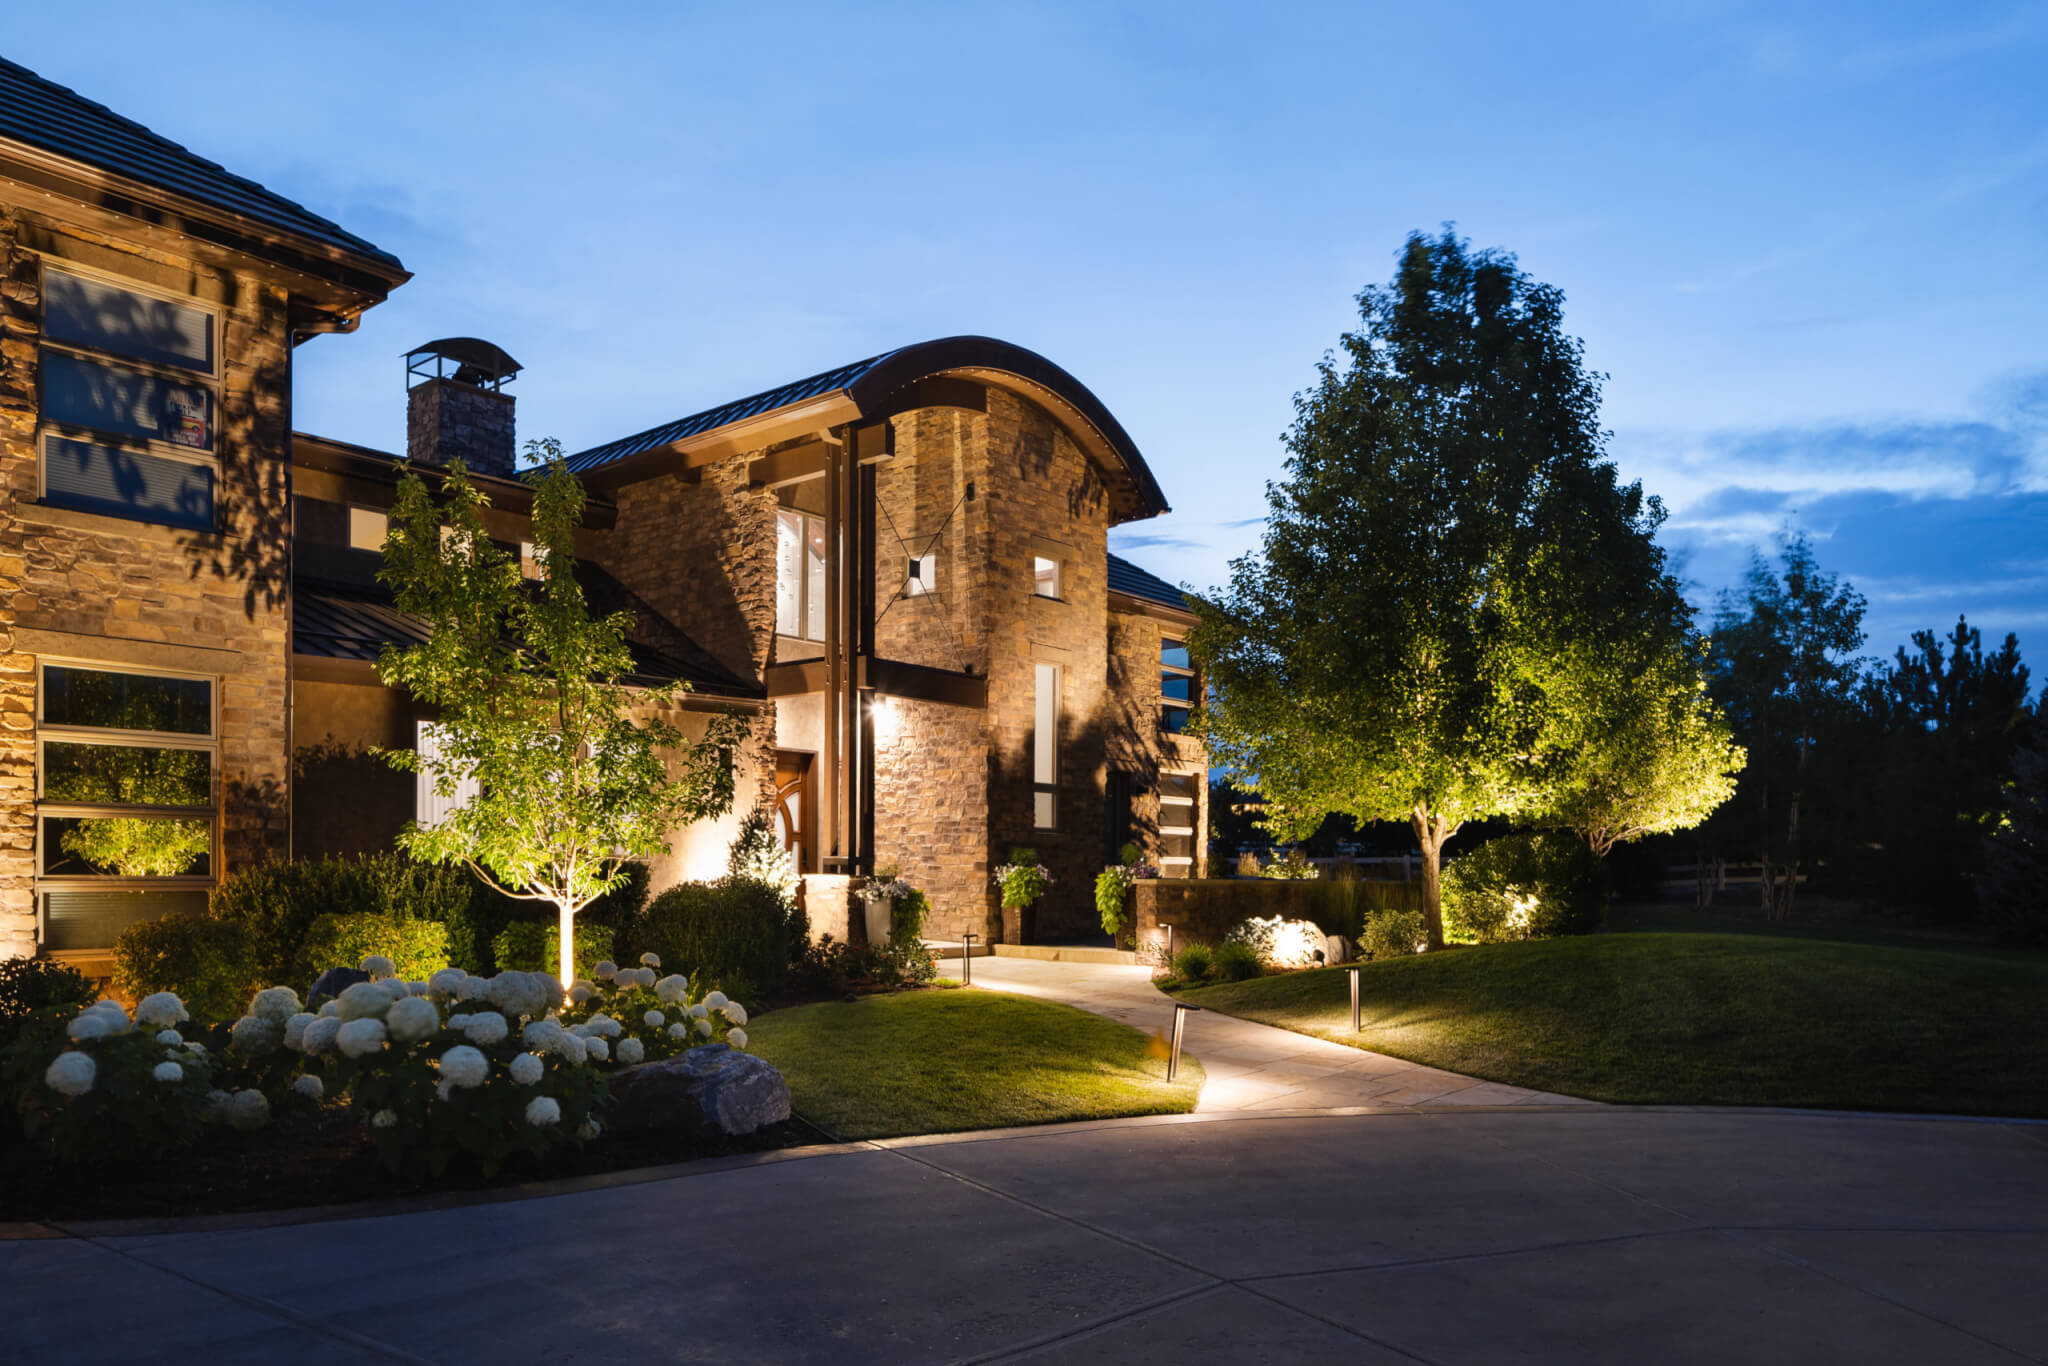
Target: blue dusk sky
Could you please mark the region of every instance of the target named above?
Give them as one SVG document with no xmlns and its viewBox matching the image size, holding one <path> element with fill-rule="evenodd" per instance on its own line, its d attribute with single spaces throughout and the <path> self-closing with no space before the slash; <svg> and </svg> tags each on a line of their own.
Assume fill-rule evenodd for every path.
<svg viewBox="0 0 2048 1366">
<path fill-rule="evenodd" d="M 2032 4 L 1205 5 L 135 5 L 19 6 L 7 22 L 5 54 L 338 221 L 399 255 L 416 275 L 351 336 L 320 338 L 299 351 L 296 416 L 302 428 L 386 449 L 403 448 L 402 351 L 444 334 L 479 334 L 518 357 L 521 436 L 555 435 L 573 450 L 907 342 L 956 333 L 989 333 L 1042 352 L 1095 389 L 1149 457 L 1175 512 L 1113 532 L 1112 546 L 1168 578 L 1206 589 L 1254 545 L 1292 400 L 1410 231 L 1452 220 L 1476 247 L 1502 246 L 1568 296 L 1567 322 L 1602 372 L 1615 461 L 1672 509 L 1664 538 L 1703 605 L 1786 526 L 1811 531 L 1822 559 L 1869 595 L 1870 654 L 1965 612 L 1991 636 L 2011 630 L 2048 673 L 2048 5 Z"/>
</svg>

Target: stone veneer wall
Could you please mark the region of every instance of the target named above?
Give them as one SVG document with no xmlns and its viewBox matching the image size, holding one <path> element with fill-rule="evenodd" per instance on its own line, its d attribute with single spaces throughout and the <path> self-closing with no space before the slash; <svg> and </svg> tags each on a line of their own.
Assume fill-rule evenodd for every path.
<svg viewBox="0 0 2048 1366">
<path fill-rule="evenodd" d="M 896 698 L 888 726 L 878 729 L 875 753 L 875 820 L 878 863 L 897 862 L 904 878 L 924 890 L 933 908 L 926 937 L 956 940 L 966 930 L 985 937 L 996 931 L 988 833 L 988 772 L 981 714 L 973 709 Z"/>
<path fill-rule="evenodd" d="M 65 655 L 146 669 L 152 665 L 219 674 L 222 875 L 258 858 L 285 853 L 289 828 L 288 783 L 289 519 L 287 298 L 280 289 L 166 254 L 23 215 L 0 215 L 0 954 L 33 950 L 33 702 L 37 640 L 46 654 L 59 633 Z M 29 246 L 158 287 L 191 293 L 223 309 L 219 350 L 225 361 L 217 426 L 221 533 L 192 534 L 109 517 L 38 507 L 36 428 L 40 271 Z"/>
</svg>

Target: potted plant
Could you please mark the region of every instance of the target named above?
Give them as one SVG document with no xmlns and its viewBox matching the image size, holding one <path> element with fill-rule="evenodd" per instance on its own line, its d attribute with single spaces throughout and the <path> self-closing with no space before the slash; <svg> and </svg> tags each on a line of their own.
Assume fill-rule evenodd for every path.
<svg viewBox="0 0 2048 1366">
<path fill-rule="evenodd" d="M 1130 897 L 1138 880 L 1158 877 L 1158 868 L 1143 861 L 1141 848 L 1135 843 L 1126 843 L 1119 851 L 1120 862 L 1105 867 L 1095 881 L 1095 901 L 1103 928 L 1117 946 L 1126 946 L 1134 933 L 1134 918 Z"/>
<path fill-rule="evenodd" d="M 1006 943 L 1021 944 L 1025 941 L 1029 908 L 1039 899 L 1053 880 L 1048 869 L 1039 863 L 1036 850 L 1025 847 L 1012 847 L 1009 862 L 995 869 L 995 880 L 1001 889 L 1004 937 Z"/>
<path fill-rule="evenodd" d="M 870 880 L 860 891 L 864 904 L 864 921 L 868 944 L 872 947 L 884 947 L 891 941 L 895 906 L 899 899 L 908 897 L 915 889 L 901 878 L 899 868 L 894 863 L 877 866 Z"/>
</svg>

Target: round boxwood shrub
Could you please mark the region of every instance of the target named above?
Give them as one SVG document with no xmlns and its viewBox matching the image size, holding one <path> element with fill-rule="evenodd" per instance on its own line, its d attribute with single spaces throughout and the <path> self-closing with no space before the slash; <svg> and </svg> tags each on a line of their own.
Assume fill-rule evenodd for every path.
<svg viewBox="0 0 2048 1366">
<path fill-rule="evenodd" d="M 698 984 L 712 983 L 736 999 L 751 1000 L 780 991 L 790 962 L 791 909 L 776 886 L 751 878 L 729 877 L 712 882 L 681 883 L 664 891 L 648 907 L 640 950 L 656 952 L 667 970 L 687 974 Z M 630 953 L 636 947 L 629 944 L 620 947 Z"/>
<path fill-rule="evenodd" d="M 371 914 L 324 915 L 315 920 L 307 932 L 298 962 L 297 981 L 309 985 L 330 968 L 354 968 L 370 955 L 390 957 L 400 980 L 420 981 L 449 966 L 448 927 L 440 922 L 408 917 Z"/>
<path fill-rule="evenodd" d="M 1466 943 L 1498 943 L 1594 932 L 1606 916 L 1608 885 L 1605 867 L 1580 839 L 1568 833 L 1548 831 L 1499 837 L 1458 859 L 1444 872 L 1442 897 L 1445 938 Z"/>
<path fill-rule="evenodd" d="M 117 993 L 134 1001 L 164 990 L 178 995 L 195 1020 L 219 1024 L 238 1018 L 258 982 L 255 960 L 247 934 L 239 924 L 174 912 L 154 921 L 136 922 L 123 931 L 116 942 L 113 984 Z"/>
<path fill-rule="evenodd" d="M 1377 960 L 1420 953 L 1427 944 L 1424 914 L 1419 910 L 1378 910 L 1365 920 L 1358 942 L 1359 950 L 1370 959 Z"/>
</svg>

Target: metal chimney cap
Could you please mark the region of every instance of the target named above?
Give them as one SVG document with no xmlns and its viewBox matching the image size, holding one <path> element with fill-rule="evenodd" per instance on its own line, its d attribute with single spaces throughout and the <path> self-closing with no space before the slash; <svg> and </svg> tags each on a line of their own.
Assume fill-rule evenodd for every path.
<svg viewBox="0 0 2048 1366">
<path fill-rule="evenodd" d="M 508 353 L 493 343 L 473 337 L 452 337 L 426 343 L 406 353 L 408 375 L 418 379 L 447 378 L 481 388 L 496 389 L 513 378 L 523 368 Z M 449 373 L 445 362 L 454 362 L 453 373 Z"/>
</svg>

